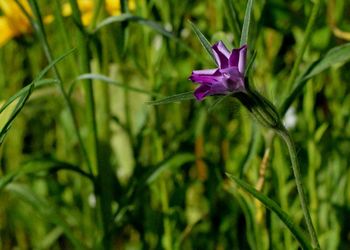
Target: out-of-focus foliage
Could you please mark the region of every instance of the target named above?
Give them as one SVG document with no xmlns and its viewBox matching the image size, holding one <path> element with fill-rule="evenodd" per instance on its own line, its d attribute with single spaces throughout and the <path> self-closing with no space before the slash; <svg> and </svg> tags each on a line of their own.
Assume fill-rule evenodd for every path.
<svg viewBox="0 0 350 250">
<path fill-rule="evenodd" d="M 75 46 L 78 50 L 54 66 L 33 89 L 29 98 L 9 129 L 0 150 L 0 249 L 102 249 L 108 245 L 115 249 L 298 249 L 298 243 L 276 215 L 226 178 L 225 171 L 241 178 L 275 201 L 301 228 L 305 227 L 286 148 L 280 140 L 275 140 L 270 149 L 268 158 L 264 158 L 269 139 L 269 131 L 257 125 L 238 103 L 227 98 L 216 104 L 218 97 L 211 97 L 199 103 L 192 100 L 155 106 L 146 103 L 164 97 L 193 90 L 194 86 L 187 80 L 192 70 L 214 67 L 187 20 L 194 23 L 212 44 L 221 39 L 232 48 L 238 46 L 247 1 L 220 0 L 216 1 L 140 0 L 130 1 L 78 1 L 84 25 L 80 26 L 68 6 L 76 0 L 20 0 L 31 17 L 37 19 L 29 4 L 37 3 L 44 23 L 46 39 L 54 60 Z M 310 208 L 322 249 L 349 249 L 350 174 L 350 122 L 349 62 L 329 66 L 307 81 L 284 118 L 295 140 Z M 280 107 L 292 89 L 287 83 L 305 36 L 305 29 L 314 1 L 255 0 L 248 42 L 250 56 L 255 49 L 257 55 L 250 73 L 252 82 L 257 90 Z M 0 105 L 33 81 L 50 62 L 38 32 L 18 9 L 12 15 L 7 6 L 17 6 L 15 0 L 0 0 Z M 350 2 L 343 0 L 329 0 L 322 3 L 298 72 L 299 77 L 315 62 L 323 57 L 333 48 L 350 42 Z M 86 86 L 92 83 L 97 130 L 95 145 L 91 125 Z M 24 95 L 25 91 L 0 114 L 1 130 Z M 73 108 L 73 112 L 87 155 L 83 152 L 70 110 L 59 86 L 63 87 Z M 111 208 L 111 217 L 106 226 L 102 212 L 106 206 Z M 85 20 L 83 5 L 94 4 Z M 112 16 L 107 25 L 98 26 Z"/>
</svg>

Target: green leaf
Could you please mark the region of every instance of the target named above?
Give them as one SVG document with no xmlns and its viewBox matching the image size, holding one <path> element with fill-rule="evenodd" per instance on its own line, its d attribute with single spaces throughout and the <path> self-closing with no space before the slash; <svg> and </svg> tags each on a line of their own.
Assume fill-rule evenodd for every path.
<svg viewBox="0 0 350 250">
<path fill-rule="evenodd" d="M 0 132 L 0 146 L 3 142 L 4 138 L 11 126 L 14 120 L 19 113 L 22 109 L 27 101 L 33 89 L 40 81 L 43 76 L 57 63 L 62 60 L 67 56 L 72 53 L 76 49 L 71 49 L 65 53 L 61 56 L 54 60 L 40 72 L 32 82 L 28 85 L 22 89 L 9 99 L 0 109 L 0 113 L 4 110 L 14 101 L 18 98 L 19 98 L 19 100 L 16 105 L 10 116 L 3 127 Z M 47 84 L 47 80 L 40 83 L 43 84 Z"/>
<path fill-rule="evenodd" d="M 246 9 L 244 19 L 241 36 L 240 43 L 240 47 L 246 44 L 247 44 L 248 40 L 249 30 L 251 21 L 251 17 L 253 2 L 253 0 L 248 0 Z"/>
<path fill-rule="evenodd" d="M 1 128 L 0 133 L 0 146 L 2 145 L 3 141 L 13 122 L 16 117 L 22 109 L 27 101 L 31 93 L 34 86 L 32 85 L 30 85 L 30 87 L 27 91 L 27 92 L 22 95 L 16 105 L 9 118 L 3 127 Z"/>
<path fill-rule="evenodd" d="M 308 79 L 318 74 L 333 65 L 338 64 L 344 63 L 350 60 L 350 43 L 347 43 L 333 48 L 317 63 L 307 75 L 303 77 L 303 81 L 304 80 Z"/>
<path fill-rule="evenodd" d="M 147 102 L 150 105 L 158 105 L 171 103 L 184 101 L 185 100 L 189 100 L 194 99 L 193 92 L 194 91 L 188 91 L 190 92 L 186 92 L 174 95 L 158 100 Z"/>
<path fill-rule="evenodd" d="M 212 59 L 214 63 L 218 66 L 218 64 L 217 63 L 211 47 L 211 45 L 210 43 L 197 27 L 191 21 L 190 23 L 192 28 L 202 45 L 208 53 Z"/>
<path fill-rule="evenodd" d="M 314 62 L 298 77 L 290 94 L 284 100 L 281 106 L 280 111 L 280 115 L 284 115 L 290 106 L 293 102 L 301 93 L 308 80 L 318 74 L 332 66 L 336 64 L 342 64 L 350 60 L 350 43 L 346 43 L 346 44 L 335 47 L 328 51 L 326 55 L 318 61 Z"/>
<path fill-rule="evenodd" d="M 1 113 L 15 100 L 19 97 L 27 93 L 28 91 L 32 86 L 31 84 L 30 84 L 26 86 L 19 91 L 8 99 L 1 107 L 0 109 L 0 113 Z M 60 82 L 56 79 L 45 79 L 37 81 L 36 81 L 34 85 L 34 88 L 38 88 L 43 86 Z"/>
<path fill-rule="evenodd" d="M 312 248 L 307 238 L 300 228 L 295 225 L 287 213 L 283 211 L 277 203 L 263 194 L 259 192 L 255 189 L 245 182 L 234 176 L 227 173 L 226 175 L 237 184 L 247 192 L 264 204 L 267 208 L 274 212 L 281 220 L 290 231 L 293 235 L 298 241 L 303 249 L 309 249 L 311 250 Z"/>
</svg>

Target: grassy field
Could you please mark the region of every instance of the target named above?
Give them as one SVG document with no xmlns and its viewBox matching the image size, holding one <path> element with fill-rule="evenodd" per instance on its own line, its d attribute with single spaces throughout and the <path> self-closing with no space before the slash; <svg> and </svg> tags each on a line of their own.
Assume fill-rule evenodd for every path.
<svg viewBox="0 0 350 250">
<path fill-rule="evenodd" d="M 247 62 L 248 72 L 244 81 L 274 105 L 294 141 L 301 172 L 301 180 L 304 185 L 306 200 L 321 249 L 334 250 L 350 249 L 350 73 L 350 2 L 345 0 L 286 1 L 282 0 L 182 0 L 0 0 L 0 250 L 21 249 L 156 249 L 275 250 L 312 249 L 309 226 L 303 212 L 291 162 L 293 156 L 275 128 L 262 126 L 253 109 L 230 95 L 206 97 L 202 102 L 192 96 L 197 85 L 188 80 L 192 71 L 216 67 L 205 47 L 222 40 L 230 51 L 244 44 L 248 46 Z"/>
</svg>

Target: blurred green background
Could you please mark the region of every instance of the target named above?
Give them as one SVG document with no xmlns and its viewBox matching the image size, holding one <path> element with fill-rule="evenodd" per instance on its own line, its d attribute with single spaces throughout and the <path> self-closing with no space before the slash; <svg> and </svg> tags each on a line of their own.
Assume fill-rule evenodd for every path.
<svg viewBox="0 0 350 250">
<path fill-rule="evenodd" d="M 73 48 L 78 48 L 65 57 L 44 76 L 45 81 L 33 88 L 28 100 L 18 98 L 0 114 L 1 141 L 0 156 L 0 249 L 228 249 L 298 249 L 298 243 L 277 216 L 225 177 L 225 172 L 238 176 L 278 203 L 292 217 L 293 222 L 306 230 L 286 148 L 278 138 L 269 145 L 270 131 L 259 126 L 239 103 L 228 98 L 217 104 L 217 97 L 211 97 L 202 102 L 192 100 L 155 106 L 146 102 L 193 90 L 195 86 L 188 79 L 192 70 L 214 67 L 191 28 L 189 19 L 203 32 L 212 44 L 222 39 L 230 49 L 238 46 L 246 0 L 189 1 L 165 0 L 106 1 L 80 0 L 74 10 L 75 1 L 51 0 L 28 1 L 19 1 L 39 28 L 35 30 L 13 0 L 0 0 L 0 101 L 1 105 L 23 88 L 29 85 L 50 62 Z M 349 63 L 336 64 L 309 80 L 286 114 L 285 121 L 295 140 L 310 208 L 322 249 L 350 249 L 350 171 L 350 120 Z M 255 88 L 279 107 L 293 87 L 288 82 L 294 63 L 303 44 L 307 46 L 297 71 L 298 75 L 332 48 L 350 42 L 350 2 L 345 0 L 312 1 L 256 0 L 253 6 L 253 18 L 248 45 L 251 52 L 258 52 L 251 73 Z M 321 7 L 309 37 L 304 33 L 314 4 Z M 14 122 L 8 126 L 13 114 L 18 108 Z M 39 21 L 35 6 L 39 9 L 43 27 Z"/>
</svg>

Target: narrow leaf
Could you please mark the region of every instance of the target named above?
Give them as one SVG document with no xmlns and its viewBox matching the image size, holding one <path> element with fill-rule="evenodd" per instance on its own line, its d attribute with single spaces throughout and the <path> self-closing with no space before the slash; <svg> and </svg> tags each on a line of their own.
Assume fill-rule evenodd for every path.
<svg viewBox="0 0 350 250">
<path fill-rule="evenodd" d="M 1 107 L 0 109 L 0 113 L 1 113 L 15 100 L 22 95 L 23 95 L 28 92 L 28 90 L 33 86 L 30 84 L 26 86 L 19 91 L 8 99 Z M 44 79 L 35 82 L 34 88 L 36 88 L 47 85 L 55 83 L 58 83 L 58 80 L 54 79 Z"/>
<path fill-rule="evenodd" d="M 338 64 L 344 63 L 350 60 L 350 43 L 348 43 L 332 48 L 319 62 L 303 79 L 303 80 L 308 79 L 316 75 L 333 65 Z"/>
<path fill-rule="evenodd" d="M 142 17 L 137 16 L 127 13 L 125 13 L 118 16 L 112 16 L 107 18 L 103 20 L 96 26 L 95 31 L 96 32 L 102 28 L 113 23 L 119 23 L 123 22 L 132 21 L 140 23 L 145 25 L 149 27 L 168 38 L 176 38 L 174 34 L 167 30 L 163 27 L 157 23 L 151 20 L 146 19 Z"/>
<path fill-rule="evenodd" d="M 218 64 L 217 63 L 211 47 L 211 45 L 210 43 L 197 27 L 191 21 L 190 23 L 192 28 L 196 35 L 200 41 L 202 45 L 208 53 L 212 59 L 214 63 L 218 66 Z"/>
<path fill-rule="evenodd" d="M 280 115 L 284 115 L 290 106 L 293 102 L 302 92 L 302 90 L 306 84 L 308 80 L 318 74 L 332 66 L 336 64 L 344 64 L 350 60 L 350 42 L 342 45 L 335 47 L 328 51 L 328 53 L 321 59 L 317 61 L 312 63 L 297 79 L 290 94 L 284 100 L 281 106 L 280 111 Z"/>
<path fill-rule="evenodd" d="M 247 44 L 248 40 L 249 30 L 251 21 L 251 17 L 253 2 L 253 0 L 248 0 L 246 9 L 244 19 L 241 36 L 240 42 L 240 46 Z"/>
<path fill-rule="evenodd" d="M 274 212 L 281 220 L 299 242 L 303 249 L 309 249 L 311 250 L 312 248 L 307 238 L 300 228 L 295 225 L 292 221 L 288 214 L 283 211 L 277 203 L 263 194 L 259 192 L 255 189 L 245 182 L 234 176 L 229 174 L 226 174 L 227 176 L 247 192 L 264 204 L 267 208 Z"/>
<path fill-rule="evenodd" d="M 32 91 L 33 87 L 33 85 L 30 85 L 30 87 L 26 93 L 22 95 L 16 105 L 9 118 L 5 124 L 3 128 L 1 128 L 0 133 L 0 145 L 2 144 L 4 139 L 14 120 L 19 113 L 22 109 L 27 101 Z"/>
<path fill-rule="evenodd" d="M 160 94 L 152 92 L 142 89 L 135 87 L 129 86 L 125 84 L 120 83 L 104 75 L 88 73 L 89 74 L 83 74 L 77 77 L 76 80 L 83 80 L 87 79 L 96 80 L 100 81 L 105 82 L 114 86 L 120 87 L 131 91 L 148 95 L 153 96 L 160 96 Z"/>
<path fill-rule="evenodd" d="M 186 92 L 174 95 L 158 100 L 147 102 L 148 104 L 153 105 L 158 105 L 171 103 L 194 99 L 193 92 L 194 91 L 188 91 L 190 92 Z"/>
</svg>

